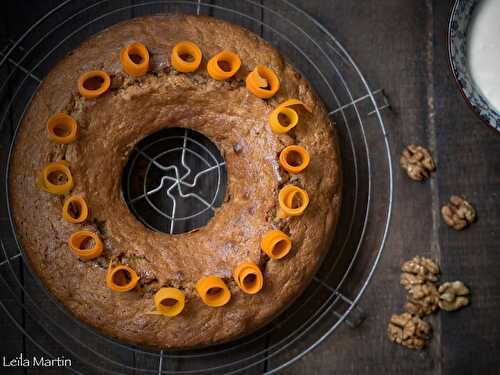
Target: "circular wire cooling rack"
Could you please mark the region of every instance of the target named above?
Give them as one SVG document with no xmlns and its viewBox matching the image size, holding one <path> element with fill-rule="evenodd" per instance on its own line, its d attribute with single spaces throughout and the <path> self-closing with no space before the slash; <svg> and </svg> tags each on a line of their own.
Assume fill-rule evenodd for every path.
<svg viewBox="0 0 500 375">
<path fill-rule="evenodd" d="M 0 82 L 1 179 L 5 189 L 1 189 L 0 305 L 2 312 L 23 335 L 8 348 L 17 354 L 20 350 L 27 356 L 71 359 L 71 364 L 65 371 L 83 374 L 168 374 L 273 373 L 292 363 L 317 346 L 343 322 L 354 326 L 363 314 L 357 304 L 372 276 L 383 248 L 391 217 L 393 182 L 390 150 L 380 110 L 389 105 L 381 90 L 372 90 L 354 61 L 339 41 L 314 19 L 291 2 L 284 0 L 147 1 L 143 0 L 87 1 L 83 2 L 67 0 L 46 14 L 16 41 L 7 46 L 0 57 Z M 161 13 L 184 13 L 214 16 L 238 24 L 260 35 L 278 49 L 311 83 L 329 110 L 330 117 L 335 121 L 341 150 L 344 185 L 341 216 L 334 243 L 310 286 L 285 313 L 257 332 L 229 343 L 203 349 L 177 352 L 157 350 L 129 345 L 103 335 L 77 320 L 47 292 L 29 266 L 22 248 L 17 240 L 9 204 L 8 186 L 9 160 L 17 129 L 32 98 L 47 73 L 59 59 L 90 36 L 118 22 L 135 17 Z M 175 233 L 178 229 L 174 227 L 166 230 Z M 174 174 L 175 182 L 181 179 Z"/>
</svg>

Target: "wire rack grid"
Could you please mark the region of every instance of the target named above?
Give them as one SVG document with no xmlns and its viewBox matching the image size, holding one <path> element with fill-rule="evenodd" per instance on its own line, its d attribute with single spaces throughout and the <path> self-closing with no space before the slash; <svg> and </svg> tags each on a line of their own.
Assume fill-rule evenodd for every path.
<svg viewBox="0 0 500 375">
<path fill-rule="evenodd" d="M 225 163 L 218 149 L 203 135 L 190 129 L 168 128 L 147 137 L 136 145 L 123 174 L 123 191 L 125 200 L 129 208 L 144 225 L 153 230 L 171 234 L 188 232 L 206 224 L 213 215 L 216 208 L 223 202 L 226 188 L 226 173 Z M 188 181 L 192 176 L 192 182 Z"/>
<path fill-rule="evenodd" d="M 10 151 L 1 153 L 1 178 L 6 190 L 1 193 L 0 208 L 4 218 L 1 229 L 0 278 L 2 291 L 0 305 L 5 314 L 22 333 L 22 350 L 51 357 L 72 358 L 71 372 L 90 374 L 150 374 L 273 373 L 292 363 L 317 346 L 344 321 L 354 327 L 362 318 L 363 313 L 357 305 L 373 274 L 385 243 L 391 216 L 393 187 L 392 164 L 388 139 L 380 111 L 390 106 L 383 90 L 372 90 L 360 70 L 344 47 L 328 30 L 293 3 L 285 0 L 241 1 L 219 0 L 209 1 L 135 1 L 131 0 L 78 2 L 66 0 L 49 12 L 4 50 L 0 62 L 0 72 L 5 78 L 0 87 L 2 149 Z M 333 246 L 309 287 L 283 315 L 253 334 L 223 345 L 197 350 L 174 352 L 136 347 L 105 336 L 73 318 L 46 290 L 32 271 L 17 238 L 9 204 L 8 186 L 9 160 L 18 127 L 43 78 L 58 60 L 88 37 L 117 22 L 139 16 L 175 12 L 213 16 L 239 24 L 259 34 L 277 48 L 311 83 L 326 105 L 335 124 L 342 152 L 344 186 L 341 218 Z M 143 188 L 144 200 L 170 183 L 166 191 L 195 183 L 203 171 L 198 171 L 191 183 L 186 182 L 188 169 L 181 176 L 181 166 L 173 170 L 174 176 L 162 178 L 154 189 Z M 207 169 L 214 167 L 221 179 L 223 162 L 215 157 L 214 165 L 207 159 Z M 208 210 L 215 205 L 200 197 Z M 176 231 L 171 221 L 168 231 L 172 233 Z M 185 142 L 180 150 L 185 156 Z M 172 219 L 175 215 L 162 212 Z"/>
</svg>

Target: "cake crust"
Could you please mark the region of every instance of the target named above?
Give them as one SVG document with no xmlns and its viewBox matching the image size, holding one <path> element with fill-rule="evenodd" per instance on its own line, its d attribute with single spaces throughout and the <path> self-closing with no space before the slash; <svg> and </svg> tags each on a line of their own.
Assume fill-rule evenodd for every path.
<svg viewBox="0 0 500 375">
<path fill-rule="evenodd" d="M 75 316 L 105 333 L 135 344 L 175 349 L 205 346 L 230 340 L 259 328 L 291 303 L 308 284 L 329 248 L 335 230 L 341 199 L 341 177 L 338 147 L 326 110 L 309 85 L 271 46 L 257 36 L 237 26 L 208 17 L 176 15 L 138 18 L 114 26 L 89 39 L 63 59 L 48 75 L 32 101 L 18 132 L 9 175 L 10 199 L 18 236 L 31 266 L 46 286 Z M 171 235 L 150 231 L 133 216 L 122 197 L 121 174 L 134 145 L 148 135 L 166 127 L 186 127 L 202 133 L 215 143 L 225 158 L 228 174 L 226 200 L 207 225 L 191 233 Z M 278 191 L 291 177 L 279 169 L 278 158 L 279 151 L 293 142 L 305 146 L 312 160 L 306 171 L 292 178 L 294 183 L 309 191 L 310 203 L 303 216 L 284 220 L 276 219 Z M 62 198 L 39 190 L 35 182 L 37 174 L 46 164 L 61 159 L 69 161 L 75 184 L 72 193 L 84 196 L 92 213 L 86 224 L 70 224 L 61 219 Z M 301 114 L 301 122 L 290 135 L 273 135 L 268 124 L 268 116 L 275 106 L 289 98 L 299 98 L 312 109 L 312 114 Z M 257 63 L 270 66 L 280 78 L 281 88 L 271 100 L 256 99 L 245 87 L 244 78 Z M 119 50 L 133 41 L 144 43 L 152 56 L 149 74 L 139 78 L 131 78 L 121 71 Z M 233 296 L 225 307 L 214 308 L 203 305 L 193 287 L 200 277 L 214 274 L 224 279 Z M 98 259 L 82 262 L 68 250 L 67 240 L 72 233 L 81 229 L 97 231 L 103 240 L 106 249 Z M 170 50 L 181 40 L 191 40 L 202 49 L 204 58 L 199 70 L 191 75 L 178 73 L 170 67 Z M 127 293 L 116 293 L 106 287 L 105 277 L 110 257 L 117 257 L 137 271 L 141 279 L 137 288 Z M 79 139 L 71 145 L 57 145 L 47 140 L 46 121 L 55 112 L 67 112 L 79 122 Z M 206 58 L 227 48 L 239 54 L 243 65 L 235 78 L 225 82 L 213 81 L 206 72 Z M 152 295 L 163 285 L 181 289 L 186 294 L 186 308 L 175 318 L 145 314 L 154 308 Z M 111 75 L 111 90 L 98 99 L 86 100 L 79 96 L 76 83 L 80 73 L 96 69 L 105 70 Z M 243 261 L 254 261 L 263 271 L 265 285 L 260 293 L 250 296 L 240 291 L 232 278 L 232 270 Z M 294 247 L 288 256 L 278 261 L 268 259 L 259 247 L 261 235 L 272 228 L 280 228 L 290 235 Z"/>
</svg>

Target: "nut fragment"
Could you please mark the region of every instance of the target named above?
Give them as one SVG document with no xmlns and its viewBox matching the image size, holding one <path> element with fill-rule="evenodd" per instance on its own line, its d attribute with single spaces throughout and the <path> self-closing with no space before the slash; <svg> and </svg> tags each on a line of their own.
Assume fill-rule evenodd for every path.
<svg viewBox="0 0 500 375">
<path fill-rule="evenodd" d="M 233 143 L 233 150 L 236 154 L 240 154 L 243 150 L 243 146 L 239 143 L 235 143 L 234 145 Z"/>
<path fill-rule="evenodd" d="M 433 283 L 437 281 L 437 276 L 440 271 L 438 266 L 435 262 L 428 258 L 417 256 L 411 260 L 404 263 L 401 268 L 403 272 L 400 279 L 400 283 L 408 290 L 413 286 L 423 284 L 429 281 Z"/>
<path fill-rule="evenodd" d="M 418 181 L 422 181 L 428 178 L 431 172 L 435 170 L 435 164 L 430 153 L 426 148 L 412 144 L 409 144 L 403 151 L 400 158 L 400 164 L 402 168 L 406 170 L 407 175 L 412 179 Z"/>
<path fill-rule="evenodd" d="M 474 221 L 476 217 L 476 212 L 473 206 L 462 197 L 454 195 L 450 197 L 450 198 L 448 203 L 444 205 L 441 209 L 441 213 L 444 220 L 448 225 L 456 230 L 461 230 L 463 229 Z"/>
<path fill-rule="evenodd" d="M 409 313 L 403 313 L 399 315 L 392 315 L 389 323 L 387 332 L 390 340 L 411 349 L 420 349 L 424 347 L 426 340 L 430 339 L 431 326 L 420 318 Z"/>
<path fill-rule="evenodd" d="M 455 281 L 453 282 L 446 282 L 439 286 L 438 290 L 440 295 L 439 304 L 440 308 L 446 311 L 454 311 L 469 304 L 469 300 L 468 295 L 470 294 L 470 290 L 460 281 Z"/>
<path fill-rule="evenodd" d="M 427 282 L 426 284 L 412 285 L 408 290 L 407 302 L 405 305 L 405 311 L 421 317 L 428 315 L 435 311 L 438 307 L 439 301 L 439 294 L 437 289 L 434 283 Z"/>
</svg>

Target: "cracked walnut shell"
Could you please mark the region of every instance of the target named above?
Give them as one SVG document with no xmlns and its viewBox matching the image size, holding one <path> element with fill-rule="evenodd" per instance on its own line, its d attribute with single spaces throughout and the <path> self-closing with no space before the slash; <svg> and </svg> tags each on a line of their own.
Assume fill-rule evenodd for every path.
<svg viewBox="0 0 500 375">
<path fill-rule="evenodd" d="M 389 322 L 387 332 L 390 340 L 411 349 L 420 349 L 424 347 L 426 342 L 430 337 L 431 331 L 432 329 L 429 323 L 425 322 L 417 316 L 415 316 L 409 313 L 403 313 L 399 315 L 392 315 L 392 316 Z"/>
<path fill-rule="evenodd" d="M 407 302 L 405 305 L 405 311 L 421 317 L 428 315 L 435 311 L 438 307 L 440 299 L 439 293 L 437 288 L 434 283 L 427 282 L 426 284 L 412 285 L 408 291 Z"/>
<path fill-rule="evenodd" d="M 437 276 L 440 271 L 439 266 L 435 262 L 428 258 L 417 256 L 412 259 L 408 261 L 403 264 L 401 269 L 403 272 L 401 275 L 400 281 L 401 285 L 405 287 L 408 291 L 413 285 L 418 285 L 423 284 L 427 282 L 431 282 L 433 283 L 437 281 Z"/>
<path fill-rule="evenodd" d="M 438 290 L 440 295 L 439 304 L 440 308 L 446 311 L 454 311 L 469 304 L 469 300 L 468 295 L 470 294 L 470 290 L 460 281 L 455 281 L 453 282 L 446 282 L 439 286 Z"/>
<path fill-rule="evenodd" d="M 400 158 L 400 164 L 410 178 L 417 181 L 422 181 L 430 176 L 430 173 L 435 170 L 435 164 L 429 151 L 425 148 L 414 144 L 409 144 L 403 151 Z"/>
<path fill-rule="evenodd" d="M 476 212 L 473 206 L 462 197 L 454 195 L 450 197 L 449 202 L 444 205 L 441 209 L 441 213 L 443 218 L 447 225 L 457 230 L 461 230 L 463 229 L 474 221 L 476 217 Z"/>
</svg>

